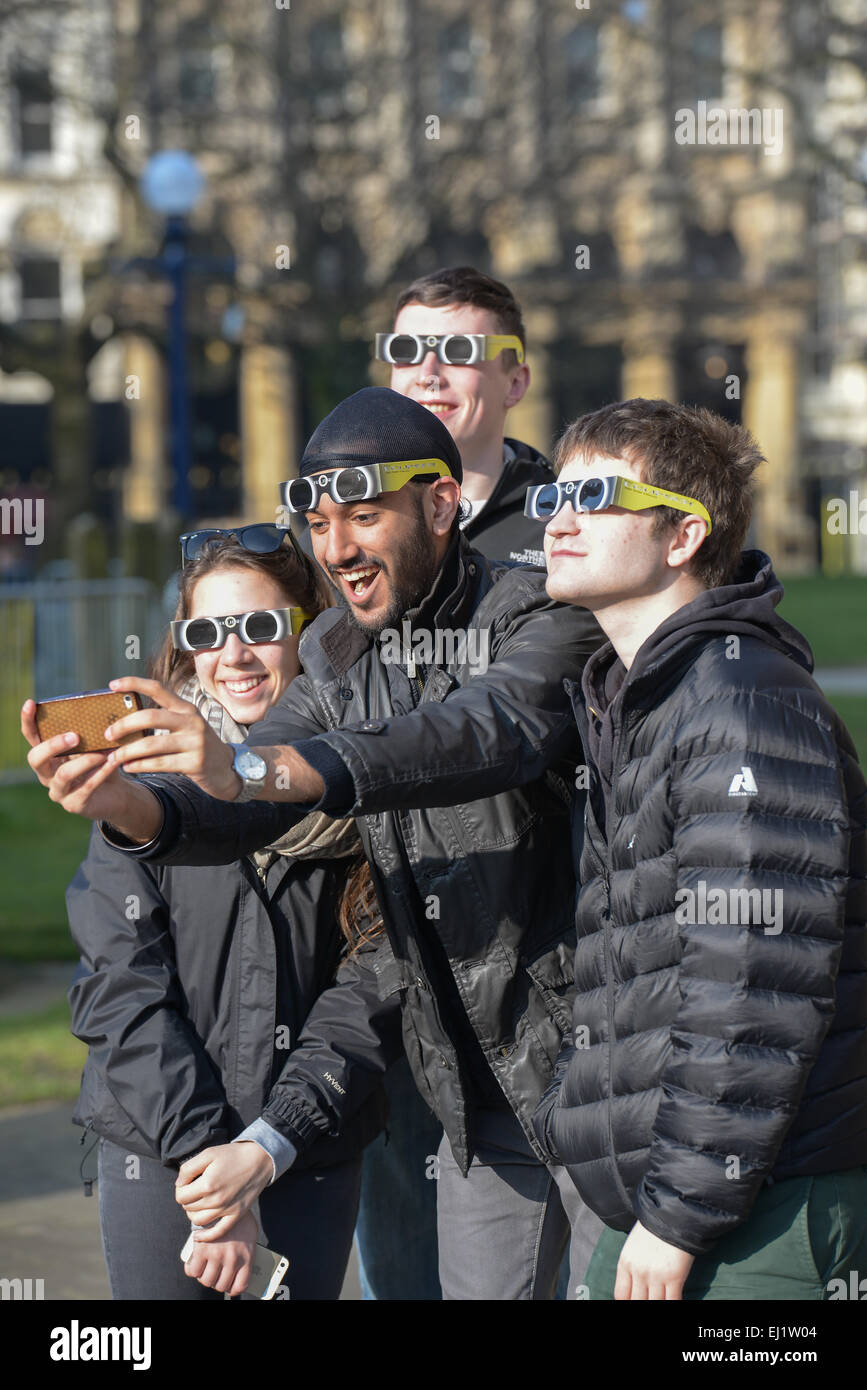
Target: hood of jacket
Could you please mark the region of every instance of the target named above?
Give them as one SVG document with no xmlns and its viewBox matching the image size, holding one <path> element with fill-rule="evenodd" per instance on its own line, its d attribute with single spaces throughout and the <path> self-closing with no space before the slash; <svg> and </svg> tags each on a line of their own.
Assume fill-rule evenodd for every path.
<svg viewBox="0 0 867 1390">
<path fill-rule="evenodd" d="M 737 637 L 758 637 L 812 674 L 814 664 L 812 650 L 803 635 L 776 612 L 785 590 L 774 572 L 770 558 L 760 550 L 744 551 L 732 584 L 707 590 L 663 621 L 641 645 L 628 672 L 609 641 L 586 662 L 581 686 L 590 717 L 587 728 L 588 752 L 606 779 L 610 780 L 612 706 L 619 697 L 620 703 L 643 687 L 658 686 L 672 668 L 679 669 L 701 639 L 722 635 Z"/>
</svg>

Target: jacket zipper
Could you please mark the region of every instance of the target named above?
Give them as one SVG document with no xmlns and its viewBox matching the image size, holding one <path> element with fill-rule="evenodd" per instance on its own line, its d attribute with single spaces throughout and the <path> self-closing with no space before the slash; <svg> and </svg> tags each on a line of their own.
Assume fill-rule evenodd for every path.
<svg viewBox="0 0 867 1390">
<path fill-rule="evenodd" d="M 613 1070 L 614 1047 L 616 1042 L 613 966 L 614 961 L 613 944 L 613 931 L 611 915 L 610 866 L 610 837 L 613 832 L 614 819 L 615 781 L 619 764 L 619 755 L 625 727 L 622 722 L 616 737 L 612 742 L 612 753 L 610 805 L 603 784 L 602 791 L 606 817 L 606 860 L 602 873 L 605 895 L 605 911 L 603 925 L 606 961 L 606 998 L 608 1029 L 608 1097 L 607 1118 L 608 1142 L 614 1178 L 627 1210 L 631 1210 L 631 1200 L 620 1175 L 613 1133 Z"/>
</svg>

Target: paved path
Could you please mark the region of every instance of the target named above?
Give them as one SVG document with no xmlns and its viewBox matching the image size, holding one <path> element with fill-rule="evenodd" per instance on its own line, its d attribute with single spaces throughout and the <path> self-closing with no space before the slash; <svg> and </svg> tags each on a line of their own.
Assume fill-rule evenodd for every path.
<svg viewBox="0 0 867 1390">
<path fill-rule="evenodd" d="M 827 695 L 867 695 L 867 667 L 846 667 L 844 668 L 828 668 L 818 669 L 814 674 L 814 678 Z"/>
<path fill-rule="evenodd" d="M 75 968 L 75 961 L 64 962 L 40 962 L 36 963 L 0 962 L 0 1018 L 41 1011 L 63 1000 Z"/>
</svg>

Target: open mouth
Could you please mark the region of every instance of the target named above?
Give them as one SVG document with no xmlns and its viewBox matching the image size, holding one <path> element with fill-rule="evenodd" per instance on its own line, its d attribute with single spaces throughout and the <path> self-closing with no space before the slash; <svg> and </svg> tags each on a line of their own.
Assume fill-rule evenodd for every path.
<svg viewBox="0 0 867 1390">
<path fill-rule="evenodd" d="M 223 681 L 223 685 L 226 692 L 236 698 L 243 698 L 252 696 L 266 680 L 266 676 L 262 674 L 241 679 Z"/>
<path fill-rule="evenodd" d="M 433 413 L 440 415 L 451 412 L 458 407 L 438 400 L 423 400 L 419 402 Z"/>
<path fill-rule="evenodd" d="M 359 566 L 352 570 L 340 572 L 340 576 L 345 584 L 350 596 L 354 602 L 360 602 L 367 598 L 375 583 L 380 572 L 380 567 L 376 565 Z"/>
</svg>

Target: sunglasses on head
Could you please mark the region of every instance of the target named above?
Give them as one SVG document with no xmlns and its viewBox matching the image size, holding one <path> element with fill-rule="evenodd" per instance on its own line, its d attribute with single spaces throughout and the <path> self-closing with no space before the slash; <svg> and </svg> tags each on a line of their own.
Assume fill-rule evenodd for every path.
<svg viewBox="0 0 867 1390">
<path fill-rule="evenodd" d="M 288 607 L 274 610 L 255 610 L 246 613 L 214 617 L 203 616 L 172 621 L 171 626 L 172 643 L 176 650 L 193 652 L 223 648 L 232 633 L 236 633 L 243 644 L 250 645 L 277 642 L 291 635 L 298 635 L 310 616 L 301 608 Z"/>
<path fill-rule="evenodd" d="M 525 502 L 524 515 L 534 519 L 548 519 L 557 514 L 564 505 L 570 502 L 576 512 L 601 511 L 617 505 L 633 512 L 657 506 L 668 506 L 687 513 L 697 515 L 706 522 L 708 535 L 712 528 L 711 518 L 705 507 L 695 499 L 644 483 L 616 475 L 604 477 L 591 477 L 528 487 Z"/>
<path fill-rule="evenodd" d="M 282 485 L 281 492 L 286 509 L 291 512 L 306 512 L 316 508 L 322 495 L 326 493 L 337 503 L 349 504 L 374 498 L 384 493 L 398 490 L 411 480 L 432 481 L 441 476 L 452 477 L 449 467 L 440 459 L 421 459 L 340 467 L 292 480 Z"/>
<path fill-rule="evenodd" d="M 204 553 L 210 542 L 233 536 L 244 549 L 252 553 L 265 554 L 277 552 L 287 536 L 296 553 L 306 566 L 307 562 L 291 530 L 272 523 L 261 523 L 232 528 L 210 528 L 182 534 L 179 538 L 182 557 L 182 566 L 192 562 Z"/>
<path fill-rule="evenodd" d="M 524 350 L 520 339 L 514 335 L 466 334 L 449 333 L 442 334 L 378 333 L 375 339 L 375 358 L 393 365 L 404 366 L 420 364 L 429 351 L 434 350 L 439 361 L 447 365 L 476 366 L 485 361 L 494 360 L 503 350 L 514 349 L 519 363 L 524 362 Z"/>
</svg>

